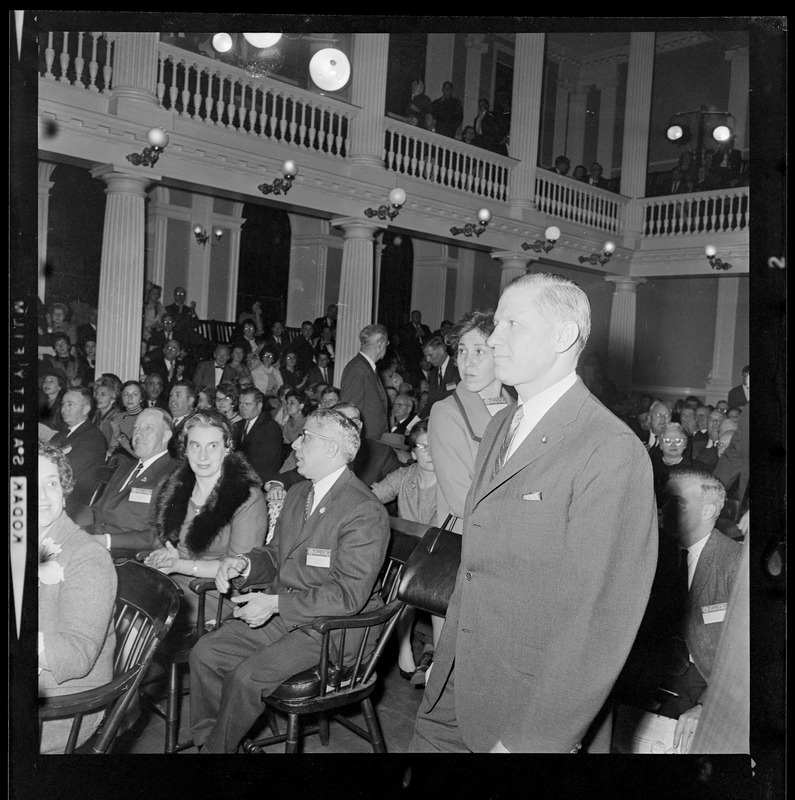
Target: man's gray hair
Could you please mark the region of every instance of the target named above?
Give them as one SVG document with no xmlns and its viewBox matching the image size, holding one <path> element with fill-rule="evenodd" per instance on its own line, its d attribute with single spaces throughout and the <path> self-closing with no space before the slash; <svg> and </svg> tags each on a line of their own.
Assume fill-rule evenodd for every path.
<svg viewBox="0 0 795 800">
<path fill-rule="evenodd" d="M 362 329 L 359 335 L 360 342 L 362 346 L 367 346 L 373 344 L 377 338 L 383 338 L 384 340 L 388 340 L 388 332 L 385 326 L 376 323 L 367 326 Z"/>
<path fill-rule="evenodd" d="M 316 422 L 326 435 L 335 437 L 339 442 L 341 454 L 347 464 L 353 461 L 359 449 L 361 442 L 359 430 L 353 420 L 350 419 L 336 410 L 319 408 L 312 412 L 307 418 L 307 423 L 311 420 Z"/>
<path fill-rule="evenodd" d="M 562 276 L 546 273 L 529 273 L 516 278 L 506 287 L 505 291 L 517 288 L 533 288 L 538 292 L 533 302 L 536 309 L 543 317 L 561 321 L 573 320 L 578 327 L 577 354 L 581 353 L 587 343 L 591 329 L 591 310 L 587 295 L 576 283 Z"/>
</svg>

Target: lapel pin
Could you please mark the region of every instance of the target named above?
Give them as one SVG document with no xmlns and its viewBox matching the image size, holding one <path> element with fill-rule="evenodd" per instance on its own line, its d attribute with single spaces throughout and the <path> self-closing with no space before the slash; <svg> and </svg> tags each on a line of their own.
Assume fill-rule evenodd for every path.
<svg viewBox="0 0 795 800">
<path fill-rule="evenodd" d="M 548 439 L 548 437 L 546 436 L 542 436 L 541 441 L 543 443 L 547 443 Z"/>
<path fill-rule="evenodd" d="M 320 514 L 324 514 L 326 510 L 325 507 L 321 507 L 318 513 Z"/>
</svg>

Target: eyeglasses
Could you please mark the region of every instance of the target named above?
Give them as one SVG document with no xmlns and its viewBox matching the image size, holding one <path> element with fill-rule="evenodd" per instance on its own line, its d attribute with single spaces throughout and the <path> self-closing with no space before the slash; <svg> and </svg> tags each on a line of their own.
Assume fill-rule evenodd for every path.
<svg viewBox="0 0 795 800">
<path fill-rule="evenodd" d="M 299 434 L 295 439 L 303 444 L 306 437 L 311 436 L 322 439 L 339 444 L 338 440 L 318 433 L 316 432 L 304 429 Z"/>
<path fill-rule="evenodd" d="M 674 438 L 676 439 L 668 438 L 662 438 L 661 441 L 663 444 L 670 445 L 674 444 L 675 445 L 679 445 L 684 443 L 685 439 L 681 438 Z"/>
<path fill-rule="evenodd" d="M 421 452 L 425 452 L 429 451 L 429 445 L 425 444 L 415 444 L 414 447 L 417 450 Z"/>
</svg>

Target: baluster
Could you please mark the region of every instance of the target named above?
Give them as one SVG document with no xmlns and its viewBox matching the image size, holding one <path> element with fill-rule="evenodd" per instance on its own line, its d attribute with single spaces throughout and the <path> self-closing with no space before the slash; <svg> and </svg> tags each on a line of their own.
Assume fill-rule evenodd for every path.
<svg viewBox="0 0 795 800">
<path fill-rule="evenodd" d="M 178 64 L 173 57 L 169 57 L 171 68 L 171 83 L 169 90 L 170 106 L 171 110 L 175 110 L 178 98 L 177 77 Z M 184 112 L 184 108 L 178 113 L 183 114 Z"/>
<path fill-rule="evenodd" d="M 238 128 L 241 132 L 245 131 L 245 124 L 247 120 L 246 101 L 246 91 L 249 87 L 249 85 L 240 83 L 241 101 L 238 107 Z"/>
<path fill-rule="evenodd" d="M 297 144 L 299 148 L 304 149 L 306 148 L 307 116 L 308 113 L 306 100 L 301 102 L 300 121 L 298 129 L 299 134 Z"/>
<path fill-rule="evenodd" d="M 237 84 L 234 78 L 230 75 L 226 77 L 229 79 L 229 101 L 226 107 L 227 120 L 226 125 L 227 128 L 234 128 L 237 108 L 235 93 Z M 219 125 L 221 121 L 219 116 Z"/>
<path fill-rule="evenodd" d="M 85 63 L 82 54 L 84 32 L 78 32 L 78 40 L 77 55 L 74 62 L 76 74 L 74 85 L 84 89 L 86 87 L 82 79 L 84 64 Z"/>
<path fill-rule="evenodd" d="M 296 132 L 298 127 L 297 114 L 297 102 L 295 98 L 290 98 L 291 107 L 289 129 L 289 138 L 291 143 L 295 145 L 296 143 Z"/>
<path fill-rule="evenodd" d="M 257 134 L 256 127 L 256 123 L 258 116 L 256 109 L 258 92 L 257 87 L 253 85 L 251 87 L 251 106 L 248 114 L 249 120 L 249 132 L 252 136 Z"/>
<path fill-rule="evenodd" d="M 208 124 L 218 124 L 218 120 L 212 120 L 212 112 L 214 103 L 213 98 L 213 81 L 218 73 L 213 74 L 208 71 L 207 76 L 208 80 L 207 85 L 207 96 L 205 99 L 205 116 L 204 121 Z"/>
<path fill-rule="evenodd" d="M 394 145 L 395 135 L 393 131 L 387 130 L 385 140 L 385 153 L 384 157 L 387 170 L 394 171 L 395 150 Z"/>
<path fill-rule="evenodd" d="M 200 121 L 202 119 L 201 115 L 202 105 L 201 82 L 204 74 L 197 64 L 193 64 L 192 68 L 195 75 L 195 83 L 193 97 L 193 110 L 192 119 Z"/>
<path fill-rule="evenodd" d="M 103 67 L 103 79 L 104 85 L 101 93 L 106 94 L 111 91 L 112 79 L 112 64 L 111 66 L 112 51 L 115 46 L 114 40 L 106 36 L 105 35 L 106 45 L 105 64 Z"/>
<path fill-rule="evenodd" d="M 224 100 L 224 93 L 226 82 L 225 76 L 224 76 L 219 73 L 215 73 L 218 80 L 218 90 L 219 88 L 218 98 L 215 102 L 216 118 L 213 123 L 217 126 L 222 126 L 224 125 L 223 121 L 224 111 L 226 104 Z M 225 126 L 228 127 L 228 120 Z"/>
<path fill-rule="evenodd" d="M 280 108 L 278 114 L 279 118 L 278 125 L 280 141 L 284 142 L 288 123 L 287 118 L 287 98 L 281 93 L 277 96 L 280 101 Z"/>
<path fill-rule="evenodd" d="M 49 80 L 55 80 L 55 77 L 52 71 L 52 64 L 53 66 L 55 52 L 53 48 L 53 32 L 48 32 L 48 40 L 47 47 L 45 50 L 45 57 L 46 69 L 44 77 Z"/>
<path fill-rule="evenodd" d="M 417 166 L 418 162 L 417 153 L 417 147 L 418 143 L 416 138 L 412 136 L 408 141 L 409 151 L 408 156 L 407 173 L 413 176 L 417 176 Z"/>
<path fill-rule="evenodd" d="M 279 94 L 274 93 L 271 98 L 271 113 L 269 118 L 270 122 L 269 131 L 270 138 L 276 139 L 278 127 L 278 107 L 280 96 Z"/>
<path fill-rule="evenodd" d="M 89 63 L 89 84 L 88 89 L 92 92 L 98 93 L 99 89 L 96 85 L 96 77 L 98 72 L 97 51 L 97 39 L 101 34 L 98 32 L 91 32 L 90 34 L 92 38 L 92 52 L 91 59 Z"/>
<path fill-rule="evenodd" d="M 70 82 L 67 76 L 67 72 L 70 61 L 70 57 L 67 50 L 69 32 L 64 32 L 63 36 L 62 51 L 59 58 L 61 70 L 61 74 L 58 80 L 60 82 L 69 84 Z"/>
<path fill-rule="evenodd" d="M 267 104 L 270 98 L 272 103 L 272 99 L 269 93 L 263 88 L 262 93 L 261 108 L 259 117 L 260 123 L 260 131 L 259 135 L 262 137 L 267 137 L 267 121 L 268 123 Z"/>
<path fill-rule="evenodd" d="M 165 93 L 164 72 L 166 59 L 158 53 L 159 69 L 159 79 L 156 86 L 156 92 L 160 105 L 162 106 Z"/>
<path fill-rule="evenodd" d="M 343 141 L 342 132 L 342 114 L 338 112 L 335 116 L 337 121 L 336 128 L 336 134 L 335 138 L 336 148 L 336 154 L 341 157 L 342 155 L 342 145 Z"/>
<path fill-rule="evenodd" d="M 319 109 L 318 143 L 318 150 L 321 152 L 326 152 L 327 124 L 327 114 L 326 109 L 321 106 Z"/>
<path fill-rule="evenodd" d="M 183 67 L 183 88 L 181 93 L 182 101 L 182 109 L 180 114 L 184 116 L 188 116 L 189 112 L 191 93 L 189 87 L 189 77 L 190 69 L 188 64 L 185 60 L 181 60 Z M 196 104 L 194 104 L 194 113 L 196 108 Z M 191 117 L 195 119 L 195 113 Z"/>
<path fill-rule="evenodd" d="M 318 107 L 310 106 L 309 115 L 309 123 L 307 147 L 310 149 L 317 149 L 318 126 L 315 123 L 319 113 Z"/>
<path fill-rule="evenodd" d="M 394 134 L 396 140 L 395 151 L 395 171 L 398 173 L 402 172 L 402 168 L 404 157 L 404 152 L 406 145 L 404 134 L 399 133 Z"/>
</svg>

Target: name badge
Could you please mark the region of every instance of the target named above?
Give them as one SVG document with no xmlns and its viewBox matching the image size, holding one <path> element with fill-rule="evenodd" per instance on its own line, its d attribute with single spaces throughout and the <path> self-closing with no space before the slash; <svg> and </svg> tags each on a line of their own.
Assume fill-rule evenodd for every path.
<svg viewBox="0 0 795 800">
<path fill-rule="evenodd" d="M 454 391 L 456 388 L 457 384 L 454 382 L 448 382 L 445 387 L 447 391 Z"/>
<path fill-rule="evenodd" d="M 147 489 L 136 487 L 131 489 L 129 497 L 130 502 L 143 503 L 149 504 L 152 497 L 152 489 Z"/>
<path fill-rule="evenodd" d="M 727 607 L 727 602 L 703 606 L 701 609 L 704 624 L 710 624 L 724 621 Z"/>
<path fill-rule="evenodd" d="M 331 550 L 327 549 L 307 548 L 307 552 L 306 565 L 315 567 L 330 568 L 330 562 Z"/>
</svg>

